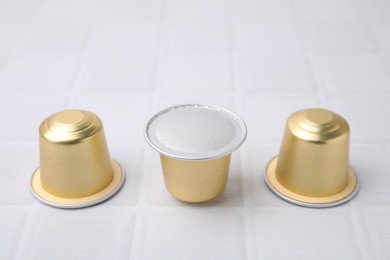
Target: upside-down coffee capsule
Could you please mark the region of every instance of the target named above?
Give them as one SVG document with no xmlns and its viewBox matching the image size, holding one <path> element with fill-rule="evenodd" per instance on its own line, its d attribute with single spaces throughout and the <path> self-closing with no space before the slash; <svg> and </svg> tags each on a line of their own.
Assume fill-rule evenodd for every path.
<svg viewBox="0 0 390 260">
<path fill-rule="evenodd" d="M 124 182 L 125 176 L 119 164 L 110 158 L 105 138 L 101 120 L 94 114 L 86 111 L 78 110 L 67 110 L 52 115 L 43 121 L 39 130 L 40 158 L 40 166 L 34 173 L 31 180 L 31 186 L 33 194 L 42 202 L 53 207 L 64 208 L 80 208 L 90 206 L 101 202 L 113 196 L 122 186 Z"/>
<path fill-rule="evenodd" d="M 271 160 L 266 169 L 265 179 L 270 189 L 281 198 L 298 205 L 310 207 L 326 207 L 335 206 L 348 201 L 357 193 L 359 185 L 357 177 L 354 171 L 349 165 L 349 141 L 350 131 L 349 126 L 345 119 L 333 112 L 323 109 L 316 108 L 312 109 L 307 109 L 296 112 L 288 118 L 279 155 Z"/>
</svg>

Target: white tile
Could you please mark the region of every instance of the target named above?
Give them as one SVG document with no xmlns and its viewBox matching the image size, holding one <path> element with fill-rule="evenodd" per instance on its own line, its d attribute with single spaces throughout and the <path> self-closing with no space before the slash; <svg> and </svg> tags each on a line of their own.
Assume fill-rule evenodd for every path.
<svg viewBox="0 0 390 260">
<path fill-rule="evenodd" d="M 149 95 L 130 93 L 92 93 L 87 92 L 80 94 L 76 102 L 76 108 L 85 109 L 94 113 L 101 118 L 107 140 L 109 146 L 111 142 L 122 143 L 132 141 L 144 141 L 143 132 L 145 126 L 148 119 L 151 99 Z"/>
<path fill-rule="evenodd" d="M 371 27 L 372 32 L 375 38 L 375 39 L 381 47 L 381 49 L 386 51 L 390 51 L 390 24 L 380 24 Z"/>
<path fill-rule="evenodd" d="M 0 2 L 0 21 L 13 22 L 18 22 L 25 21 L 29 18 L 30 18 L 33 13 L 35 9 L 35 5 L 37 1 L 23 0 L 4 0 Z"/>
<path fill-rule="evenodd" d="M 338 97 L 330 98 L 330 104 L 332 109 L 344 117 L 350 125 L 351 135 L 351 140 L 354 142 L 389 142 L 390 138 L 389 134 L 390 130 L 390 121 L 386 120 L 386 118 L 390 118 L 390 110 L 386 109 L 388 106 L 388 99 L 386 95 L 378 96 L 365 95 L 361 97 Z"/>
<path fill-rule="evenodd" d="M 75 259 L 79 258 L 108 259 L 230 259 L 286 258 L 299 259 L 389 259 L 389 201 L 390 169 L 387 163 L 390 150 L 389 98 L 390 44 L 390 2 L 385 0 L 94 0 L 0 0 L 0 119 L 0 235 L 0 259 Z M 171 196 L 165 187 L 158 153 L 147 145 L 143 136 L 144 127 L 152 115 L 164 108 L 183 103 L 211 103 L 233 110 L 243 117 L 248 126 L 248 140 L 233 156 L 227 187 L 221 196 L 206 204 L 191 204 L 180 202 Z M 296 110 L 325 105 L 346 118 L 351 126 L 350 162 L 361 182 L 361 190 L 351 202 L 340 207 L 318 211 L 294 206 L 271 193 L 264 182 L 264 170 L 269 160 L 278 153 L 287 117 Z M 121 191 L 103 204 L 80 210 L 60 210 L 44 206 L 31 195 L 29 188 L 30 177 L 39 163 L 38 127 L 48 115 L 70 107 L 91 110 L 102 118 L 111 156 L 125 168 L 127 179 Z"/>
<path fill-rule="evenodd" d="M 1 129 L 0 140 L 11 141 L 38 141 L 38 131 L 40 123 L 48 116 L 66 108 L 67 99 L 67 95 L 37 93 L 39 94 L 30 93 L 26 92 L 27 93 L 21 93 L 9 94 L 3 93 L 0 97 L 0 102 L 2 109 L 0 109 L 0 117 L 4 123 L 3 127 Z M 31 169 L 32 172 L 35 169 Z"/>
<path fill-rule="evenodd" d="M 8 67 L 6 73 L 5 87 L 11 90 L 69 90 L 73 85 L 75 80 L 76 72 L 79 66 L 80 54 L 78 53 L 53 53 L 39 52 L 41 53 L 20 54 L 9 60 Z"/>
<path fill-rule="evenodd" d="M 109 148 L 110 156 L 120 164 L 126 175 L 125 183 L 119 192 L 113 197 L 108 201 L 102 204 L 102 207 L 106 207 L 117 206 L 125 207 L 134 206 L 137 202 L 139 195 L 140 187 L 140 183 L 141 179 L 144 174 L 143 169 L 145 157 L 144 146 L 134 145 L 130 145 L 127 143 L 123 145 L 113 144 L 108 144 Z"/>
<path fill-rule="evenodd" d="M 169 33 L 169 38 L 168 42 L 169 50 L 173 52 L 225 52 L 230 50 L 231 46 L 231 41 L 229 28 L 227 25 L 219 23 L 176 23 L 170 28 Z"/>
<path fill-rule="evenodd" d="M 390 208 L 390 203 L 388 199 L 388 188 L 390 184 L 390 177 L 387 173 L 390 169 L 388 162 L 388 156 L 390 153 L 390 147 L 374 147 L 356 146 L 352 145 L 350 149 L 350 163 L 357 175 L 361 184 L 359 193 L 352 201 L 360 207 L 371 207 Z M 352 127 L 352 135 L 354 130 Z"/>
<path fill-rule="evenodd" d="M 212 90 L 210 91 L 220 90 L 219 91 L 232 89 L 232 80 L 233 82 L 231 58 L 227 55 L 212 54 L 208 55 L 204 54 L 200 54 L 196 55 L 171 55 L 166 58 L 162 68 L 162 86 L 164 89 L 189 91 L 194 90 Z"/>
<path fill-rule="evenodd" d="M 0 206 L 7 205 L 11 206 L 20 205 L 31 205 L 33 201 L 33 196 L 30 191 L 30 180 L 33 173 L 39 166 L 39 150 L 38 145 L 22 145 L 14 143 L 9 144 L 3 144 L 0 152 L 0 156 L 8 163 L 3 163 L 0 167 Z M 38 132 L 37 128 L 34 133 Z M 36 139 L 38 141 L 38 135 Z"/>
<path fill-rule="evenodd" d="M 146 189 L 147 191 L 146 195 L 148 199 L 148 203 L 151 205 L 164 206 L 164 207 L 169 206 L 182 206 L 182 205 L 186 206 L 186 204 L 182 203 L 178 200 L 171 196 L 165 186 L 161 165 L 160 160 L 160 154 L 149 146 L 147 146 L 147 150 L 146 155 L 150 162 L 145 173 L 145 178 L 149 181 Z"/>
<path fill-rule="evenodd" d="M 214 22 L 218 21 L 226 22 L 228 18 L 228 10 L 227 6 L 226 1 L 220 0 L 202 0 L 198 1 L 184 0 L 168 0 L 166 4 L 166 9 L 167 11 L 166 18 L 170 20 L 177 21 L 189 21 Z"/>
<path fill-rule="evenodd" d="M 29 225 L 26 231 L 26 235 L 22 242 L 20 254 L 20 259 L 51 259 L 56 258 L 71 259 L 84 259 L 88 258 L 101 259 L 123 259 L 128 258 L 130 254 L 134 225 L 134 215 L 125 210 L 101 208 L 92 208 L 83 210 L 67 211 L 50 208 L 41 204 L 42 209 L 37 212 L 32 221 L 34 225 Z M 57 234 L 54 239 L 53 234 Z"/>
<path fill-rule="evenodd" d="M 382 56 L 382 57 L 385 63 L 387 70 L 388 72 L 390 69 L 390 52 L 386 53 Z"/>
<path fill-rule="evenodd" d="M 305 57 L 297 55 L 296 56 L 290 55 L 266 55 L 250 56 L 248 55 L 241 58 L 241 71 L 242 83 L 247 90 L 262 91 L 266 90 L 277 91 L 294 91 L 299 90 L 306 91 L 315 89 L 314 81 L 309 64 Z"/>
<path fill-rule="evenodd" d="M 30 180 L 33 173 L 39 165 L 39 150 L 38 145 L 22 145 L 14 143 L 9 144 L 0 144 L 0 157 L 7 162 L 0 165 L 0 205 L 30 205 L 33 200 L 33 196 L 30 191 Z M 39 132 L 37 128 L 35 132 Z M 38 142 L 38 135 L 36 139 Z"/>
<path fill-rule="evenodd" d="M 236 108 L 233 97 L 234 93 L 209 93 L 196 91 L 191 93 L 183 92 L 179 92 L 160 93 L 158 100 L 154 101 L 153 108 L 156 112 L 172 106 L 183 104 L 208 104 L 220 106 L 230 109 L 234 111 Z"/>
<path fill-rule="evenodd" d="M 0 80 L 1 78 L 1 77 L 4 73 L 5 68 L 7 63 L 8 57 L 4 55 L 1 55 L 0 53 Z"/>
<path fill-rule="evenodd" d="M 384 62 L 377 54 L 341 54 L 339 55 L 329 55 L 321 57 L 321 65 L 328 84 L 328 88 L 334 91 L 365 91 L 369 92 L 378 91 L 390 91 L 390 72 L 386 67 Z"/>
<path fill-rule="evenodd" d="M 88 22 L 92 21 L 95 16 L 96 11 L 98 7 L 99 2 L 91 0 L 69 0 L 65 1 L 57 0 L 53 0 L 49 1 L 45 1 L 35 13 L 33 17 L 35 20 L 53 22 L 51 21 L 74 22 Z"/>
<path fill-rule="evenodd" d="M 149 178 L 150 178 L 149 193 L 148 199 L 150 204 L 155 207 L 176 207 L 180 208 L 185 207 L 196 207 L 196 204 L 186 203 L 174 198 L 165 187 L 163 175 L 158 152 L 152 151 L 153 157 L 149 157 L 151 162 Z M 239 165 L 240 152 L 236 152 L 232 154 L 231 164 L 228 177 L 228 181 L 224 192 L 214 199 L 201 205 L 204 207 L 237 207 L 243 205 L 242 176 L 242 173 Z"/>
<path fill-rule="evenodd" d="M 252 0 L 235 0 L 233 6 L 232 10 L 233 16 L 237 21 L 242 22 L 278 22 L 282 21 L 284 22 L 288 21 L 292 21 L 294 18 L 292 1 L 288 0 L 264 0 L 260 1 Z"/>
<path fill-rule="evenodd" d="M 159 26 L 155 24 L 147 23 L 128 24 L 115 22 L 108 22 L 103 24 L 100 28 L 98 28 L 96 37 L 92 44 L 93 44 L 95 49 L 99 51 L 116 51 L 120 52 L 122 51 L 143 52 L 154 53 L 157 51 L 159 40 Z"/>
<path fill-rule="evenodd" d="M 21 44 L 20 48 L 23 50 L 34 51 L 80 51 L 86 48 L 91 29 L 89 25 L 69 22 L 39 22 L 29 25 L 25 30 L 25 31 L 21 37 Z"/>
<path fill-rule="evenodd" d="M 83 87 L 87 89 L 113 91 L 117 90 L 130 91 L 146 91 L 152 89 L 155 81 L 156 67 L 157 58 L 155 56 L 147 55 L 136 55 L 105 52 L 106 53 L 95 53 L 89 58 L 84 76 Z"/>
<path fill-rule="evenodd" d="M 388 211 L 375 211 L 373 212 L 369 212 L 365 213 L 364 220 L 365 218 L 365 223 L 368 227 L 369 236 L 372 241 L 372 244 L 375 250 L 377 259 L 390 259 L 390 246 L 389 248 L 390 240 L 390 224 L 389 226 L 390 212 Z"/>
<path fill-rule="evenodd" d="M 5 69 L 8 58 L 6 55 L 2 54 L 0 54 L 0 73 Z"/>
<path fill-rule="evenodd" d="M 10 208 L 3 208 L 0 211 L 0 222 L 2 223 L 0 226 L 0 231 L 2 238 L 0 241 L 0 259 L 12 259 L 17 251 L 17 248 L 20 237 L 23 235 L 23 229 L 27 214 L 24 210 L 18 209 L 14 207 Z"/>
<path fill-rule="evenodd" d="M 248 142 L 258 141 L 267 142 L 279 143 L 281 142 L 284 129 L 287 118 L 294 112 L 302 109 L 321 106 L 318 97 L 314 94 L 292 93 L 290 94 L 278 94 L 280 95 L 263 94 L 249 95 L 244 101 L 244 112 L 243 116 L 246 121 L 249 130 L 248 133 Z"/>
<path fill-rule="evenodd" d="M 190 258 L 195 259 L 241 259 L 245 258 L 244 234 L 242 217 L 232 214 L 228 214 L 225 212 L 202 212 L 194 208 L 193 210 L 184 212 L 177 211 L 171 214 L 152 214 L 147 220 L 147 224 L 143 249 L 143 259 L 186 259 Z M 180 244 L 177 243 L 179 238 Z"/>
<path fill-rule="evenodd" d="M 390 15 L 389 17 L 390 9 L 390 2 L 386 0 L 358 0 L 357 3 L 361 12 L 363 17 L 367 22 L 375 24 L 376 23 L 385 23 L 390 21 Z"/>
<path fill-rule="evenodd" d="M 302 208 L 298 208 L 293 211 L 279 210 L 263 210 L 255 217 L 256 247 L 258 253 L 258 257 L 262 259 L 330 259 L 359 259 L 359 248 L 356 240 L 354 237 L 354 231 L 348 214 L 336 209 L 313 210 Z"/>
<path fill-rule="evenodd" d="M 294 24 L 257 24 L 255 25 L 243 25 L 238 27 L 237 39 L 239 51 L 241 52 L 258 53 L 281 52 L 302 52 L 304 48 L 302 36 L 300 32 Z"/>
<path fill-rule="evenodd" d="M 27 206 L 33 204 L 33 196 L 30 191 L 29 181 L 33 173 L 38 165 L 35 165 L 35 168 L 30 168 L 28 174 L 24 173 L 20 174 L 19 172 L 11 174 L 0 174 L 1 189 L 0 192 L 0 206 L 8 205 L 9 206 Z"/>
<path fill-rule="evenodd" d="M 358 9 L 354 0 L 332 0 L 322 1 L 302 0 L 298 0 L 296 4 L 297 11 L 301 19 L 308 21 L 315 21 L 338 22 L 355 22 L 359 21 L 359 16 Z"/>
<path fill-rule="evenodd" d="M 312 23 L 306 25 L 306 30 L 309 42 L 309 46 L 316 51 L 337 51 L 342 52 L 371 51 L 375 50 L 376 47 L 370 35 L 366 29 L 360 24 L 356 24 L 324 23 Z"/>
<path fill-rule="evenodd" d="M 265 182 L 264 177 L 266 167 L 271 159 L 279 153 L 280 145 L 282 140 L 280 138 L 280 142 L 276 142 L 272 145 L 255 145 L 251 142 L 247 142 L 247 147 L 244 152 L 243 171 L 243 177 L 244 189 L 248 199 L 247 203 L 255 206 L 264 207 L 290 207 L 289 203 L 281 199 L 272 193 L 268 188 Z"/>
<path fill-rule="evenodd" d="M 21 30 L 23 26 L 23 24 L 18 22 L 1 22 L 0 25 L 0 35 L 1 39 L 0 44 L 0 53 L 8 53 L 14 46 L 19 36 Z"/>
<path fill-rule="evenodd" d="M 8 61 L 8 57 L 5 55 L 0 54 L 0 89 L 1 89 L 4 83 L 5 72 L 7 63 Z"/>
<path fill-rule="evenodd" d="M 102 0 L 99 11 L 97 16 L 102 18 L 107 21 L 117 22 L 124 23 L 147 22 L 158 22 L 162 19 L 163 13 L 163 0 L 135 0 L 131 1 L 121 0 Z"/>
</svg>

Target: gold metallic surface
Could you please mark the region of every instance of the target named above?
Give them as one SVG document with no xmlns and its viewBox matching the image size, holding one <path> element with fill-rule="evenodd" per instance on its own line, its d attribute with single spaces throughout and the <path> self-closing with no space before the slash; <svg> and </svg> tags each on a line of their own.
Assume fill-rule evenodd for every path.
<svg viewBox="0 0 390 260">
<path fill-rule="evenodd" d="M 227 181 L 231 155 L 230 154 L 217 159 L 200 161 L 188 161 L 171 158 L 164 155 L 160 155 L 165 184 L 169 192 L 178 199 L 186 202 L 199 203 L 208 201 L 216 197 L 224 191 Z"/>
<path fill-rule="evenodd" d="M 231 154 L 239 148 L 245 141 L 247 134 L 247 129 L 245 123 L 238 115 L 227 109 L 218 106 L 201 104 L 185 104 L 169 107 L 159 112 L 150 119 L 146 126 L 144 134 L 146 140 L 151 147 L 160 153 L 165 185 L 168 191 L 176 198 L 183 201 L 193 203 L 199 203 L 208 201 L 216 197 L 222 193 L 226 186 L 230 163 Z M 231 143 L 227 143 L 219 149 L 211 149 L 205 152 L 201 152 L 195 147 L 193 154 L 182 151 L 176 150 L 164 145 L 158 145 L 156 134 L 156 126 L 151 126 L 156 119 L 178 109 L 199 109 L 199 108 L 220 113 L 223 116 L 231 117 L 231 120 L 235 121 L 236 128 L 235 135 Z M 214 135 L 209 135 L 201 126 L 199 131 L 203 133 L 205 140 L 214 139 Z M 221 131 L 226 129 L 227 125 L 218 123 Z M 189 146 L 195 146 L 190 142 L 186 143 L 186 140 L 179 140 Z M 179 138 L 177 135 L 173 134 L 168 138 L 173 139 Z M 169 122 L 175 122 L 181 124 L 181 120 Z M 209 145 L 214 143 L 210 140 Z M 185 139 L 189 139 L 193 137 L 187 137 Z"/>
<path fill-rule="evenodd" d="M 340 116 L 330 111 L 322 109 L 304 109 L 293 114 L 288 118 L 282 143 L 278 157 L 271 160 L 266 170 L 266 180 L 271 189 L 283 198 L 301 205 L 317 207 L 318 206 L 331 206 L 339 204 L 353 197 L 357 190 L 358 186 L 357 178 L 354 172 L 349 166 L 349 127 L 347 122 Z"/>
<path fill-rule="evenodd" d="M 50 205 L 60 207 L 82 207 L 95 204 L 107 198 L 117 191 L 118 191 L 124 180 L 124 175 L 118 163 L 111 161 L 106 143 L 101 120 L 95 115 L 87 111 L 75 110 L 69 110 L 60 112 L 49 117 L 41 123 L 39 134 L 40 152 L 40 167 L 34 174 L 32 180 L 32 191 L 40 200 Z"/>
<path fill-rule="evenodd" d="M 103 201 L 109 198 L 119 190 L 124 180 L 124 175 L 122 174 L 122 170 L 120 166 L 116 161 L 112 160 L 114 171 L 114 177 L 110 183 L 103 189 L 91 195 L 83 197 L 75 198 L 68 198 L 55 196 L 44 189 L 41 182 L 41 174 L 40 169 L 36 170 L 31 180 L 32 190 L 37 195 L 39 200 L 46 204 L 56 207 L 65 208 L 79 208 L 93 205 Z"/>
<path fill-rule="evenodd" d="M 358 181 L 356 176 L 352 168 L 349 168 L 348 172 L 349 180 L 347 184 L 344 189 L 340 192 L 333 195 L 326 196 L 322 197 L 312 197 L 303 195 L 292 191 L 288 189 L 279 182 L 276 177 L 275 172 L 276 167 L 278 159 L 277 157 L 271 160 L 271 161 L 267 167 L 266 174 L 266 179 L 268 184 L 271 185 L 271 189 L 275 192 L 279 193 L 278 195 L 283 198 L 293 203 L 299 204 L 303 206 L 313 206 L 313 204 L 319 206 L 324 205 L 330 205 L 332 204 L 337 205 L 347 201 L 350 195 L 356 191 L 358 185 Z"/>
</svg>

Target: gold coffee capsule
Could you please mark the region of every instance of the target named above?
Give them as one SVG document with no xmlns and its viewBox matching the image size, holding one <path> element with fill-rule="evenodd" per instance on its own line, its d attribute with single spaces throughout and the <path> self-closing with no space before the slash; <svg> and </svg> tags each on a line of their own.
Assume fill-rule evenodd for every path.
<svg viewBox="0 0 390 260">
<path fill-rule="evenodd" d="M 227 182 L 231 153 L 242 145 L 246 137 L 246 126 L 242 119 L 231 111 L 216 106 L 206 105 L 194 105 L 182 105 L 168 108 L 155 115 L 146 126 L 145 137 L 150 146 L 160 153 L 162 167 L 166 188 L 175 198 L 187 202 L 198 203 L 208 201 L 216 197 L 224 191 Z"/>
<path fill-rule="evenodd" d="M 104 134 L 101 120 L 94 114 L 86 111 L 76 110 L 67 110 L 52 115 L 43 121 L 39 130 L 40 158 L 40 167 L 36 170 L 31 179 L 31 186 L 33 194 L 42 202 L 53 207 L 66 208 L 80 208 L 90 206 L 101 202 L 113 196 L 122 186 L 124 182 L 125 176 L 119 164 L 110 158 Z"/>
<path fill-rule="evenodd" d="M 358 180 L 353 170 L 349 165 L 349 138 L 350 132 L 348 123 L 340 115 L 324 109 L 315 108 L 302 110 L 293 114 L 288 118 L 282 143 L 280 150 L 279 156 L 272 159 L 269 163 L 266 169 L 265 179 L 270 189 L 281 198 L 298 205 L 310 207 L 327 207 L 339 205 L 351 199 L 358 192 Z"/>
</svg>

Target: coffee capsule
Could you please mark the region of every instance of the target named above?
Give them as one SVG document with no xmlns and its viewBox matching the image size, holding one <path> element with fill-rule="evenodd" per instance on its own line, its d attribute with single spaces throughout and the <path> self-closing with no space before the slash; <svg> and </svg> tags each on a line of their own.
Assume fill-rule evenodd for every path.
<svg viewBox="0 0 390 260">
<path fill-rule="evenodd" d="M 34 173 L 31 180 L 31 188 L 34 195 L 42 202 L 53 207 L 64 208 L 80 208 L 90 206 L 101 202 L 109 198 L 119 191 L 125 181 L 125 176 L 119 164 L 110 158 L 101 120 L 94 114 L 86 111 L 78 110 L 66 110 L 50 116 L 41 123 L 39 131 L 40 159 L 40 166 Z"/>
<path fill-rule="evenodd" d="M 146 139 L 150 146 L 160 153 L 163 174 L 166 188 L 175 198 L 187 202 L 198 203 L 208 201 L 216 197 L 224 191 L 227 181 L 229 169 L 231 154 L 242 145 L 246 137 L 246 127 L 244 122 L 238 115 L 224 108 L 210 105 L 189 104 L 170 107 L 156 114 L 147 124 L 145 132 Z"/>
<path fill-rule="evenodd" d="M 357 177 L 354 171 L 349 165 L 349 145 L 350 129 L 346 120 L 339 115 L 324 109 L 314 108 L 312 109 L 307 109 L 296 112 L 288 118 L 280 151 L 279 156 L 272 159 L 267 166 L 265 176 L 266 181 L 270 189 L 281 198 L 298 205 L 310 207 L 327 207 L 339 205 L 350 200 L 357 193 L 359 185 Z"/>
</svg>

